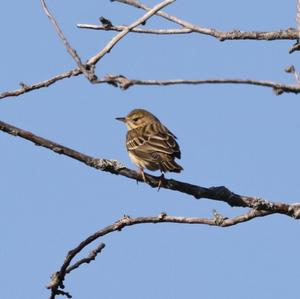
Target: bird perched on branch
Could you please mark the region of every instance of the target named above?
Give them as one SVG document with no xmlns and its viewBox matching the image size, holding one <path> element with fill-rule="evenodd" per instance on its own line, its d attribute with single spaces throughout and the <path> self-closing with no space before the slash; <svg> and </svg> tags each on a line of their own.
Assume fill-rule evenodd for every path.
<svg viewBox="0 0 300 299">
<path fill-rule="evenodd" d="M 143 180 L 146 182 L 144 171 L 145 168 L 153 171 L 160 170 L 162 174 L 166 172 L 175 172 L 179 173 L 183 168 L 175 162 L 175 158 L 181 159 L 181 154 L 179 146 L 176 140 L 176 136 L 171 132 L 151 113 L 143 109 L 134 109 L 125 117 L 117 117 L 116 119 L 125 123 L 128 130 L 126 137 L 126 146 L 130 159 L 139 167 Z"/>
</svg>

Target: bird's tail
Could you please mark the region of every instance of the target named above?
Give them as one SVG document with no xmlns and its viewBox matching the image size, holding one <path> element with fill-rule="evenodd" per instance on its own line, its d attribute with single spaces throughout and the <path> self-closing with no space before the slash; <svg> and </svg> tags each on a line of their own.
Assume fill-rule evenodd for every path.
<svg viewBox="0 0 300 299">
<path fill-rule="evenodd" d="M 173 160 L 168 160 L 166 161 L 162 161 L 160 164 L 160 168 L 162 172 L 173 172 L 180 173 L 183 168 Z"/>
</svg>

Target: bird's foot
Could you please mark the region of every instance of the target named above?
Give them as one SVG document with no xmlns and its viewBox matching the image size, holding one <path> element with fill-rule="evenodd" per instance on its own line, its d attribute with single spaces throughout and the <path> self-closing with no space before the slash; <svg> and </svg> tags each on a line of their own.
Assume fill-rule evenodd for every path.
<svg viewBox="0 0 300 299">
<path fill-rule="evenodd" d="M 147 183 L 146 177 L 145 176 L 144 169 L 141 168 L 140 170 L 140 174 L 145 184 L 146 183 Z"/>
<path fill-rule="evenodd" d="M 162 182 L 165 180 L 164 173 L 161 173 L 161 175 L 159 179 L 158 186 L 157 192 L 158 191 L 159 191 L 162 185 Z"/>
</svg>

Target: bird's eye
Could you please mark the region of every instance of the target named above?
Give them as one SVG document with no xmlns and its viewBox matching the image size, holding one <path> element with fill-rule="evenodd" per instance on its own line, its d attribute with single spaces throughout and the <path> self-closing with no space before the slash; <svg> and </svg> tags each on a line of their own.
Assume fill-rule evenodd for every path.
<svg viewBox="0 0 300 299">
<path fill-rule="evenodd" d="M 140 119 L 137 117 L 132 120 L 135 122 L 136 122 Z"/>
</svg>

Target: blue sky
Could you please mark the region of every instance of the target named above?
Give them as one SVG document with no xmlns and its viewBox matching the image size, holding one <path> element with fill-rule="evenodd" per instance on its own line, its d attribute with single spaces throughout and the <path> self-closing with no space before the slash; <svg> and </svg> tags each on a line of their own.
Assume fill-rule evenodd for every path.
<svg viewBox="0 0 300 299">
<path fill-rule="evenodd" d="M 113 118 L 127 114 L 132 108 L 144 108 L 150 110 L 178 136 L 181 147 L 184 172 L 166 176 L 203 186 L 226 186 L 236 193 L 260 197 L 276 201 L 297 202 L 300 196 L 299 187 L 299 95 L 287 94 L 277 96 L 269 89 L 251 86 L 216 85 L 153 87 L 132 87 L 125 92 L 107 85 L 91 85 L 82 76 L 61 81 L 51 87 L 1 101 L 0 119 L 4 121 L 92 156 L 119 160 L 128 167 L 135 168 L 128 158 L 124 145 L 125 127 Z M 50 292 L 44 288 L 51 274 L 59 268 L 67 252 L 90 234 L 110 224 L 126 214 L 133 217 L 157 215 L 163 210 L 170 215 L 211 217 L 213 208 L 228 217 L 244 213 L 243 209 L 231 208 L 222 203 L 204 199 L 198 200 L 183 194 L 166 190 L 156 190 L 127 179 L 98 171 L 67 157 L 60 156 L 26 141 L 0 132 L 1 196 L 0 224 L 2 240 L 0 249 L 1 275 L 1 293 L 3 298 L 47 298 Z M 106 247 L 93 263 L 83 266 L 66 278 L 65 286 L 75 298 L 181 298 L 186 297 L 225 298 L 296 298 L 299 273 L 297 259 L 300 247 L 299 223 L 291 218 L 276 215 L 258 219 L 226 229 L 205 226 L 167 224 L 135 226 L 107 236 L 84 251 L 82 258 L 101 241 L 106 243 Z M 160 36 L 130 34 L 96 65 L 99 77 L 109 74 L 122 74 L 132 78 L 151 79 L 202 79 L 216 77 L 235 77 L 270 80 L 294 83 L 294 78 L 282 70 L 291 64 L 300 70 L 299 53 L 287 54 L 292 42 L 220 41 L 200 35 Z M 41 81 L 75 66 L 37 1 L 22 1 L 10 0 L 0 4 L 0 26 L 2 33 L 0 91 L 16 89 L 21 81 L 28 84 Z M 172 14 L 200 25 L 225 30 L 276 30 L 295 26 L 295 1 L 197 1 L 178 1 L 165 9 Z M 100 16 L 108 17 L 114 24 L 129 24 L 144 13 L 136 9 L 108 1 L 47 1 L 67 37 L 84 61 L 104 46 L 116 33 L 91 31 L 76 28 L 77 23 L 97 23 Z M 153 17 L 147 24 L 151 28 L 174 28 L 175 24 Z M 158 1 L 146 1 L 153 6 Z"/>
</svg>

